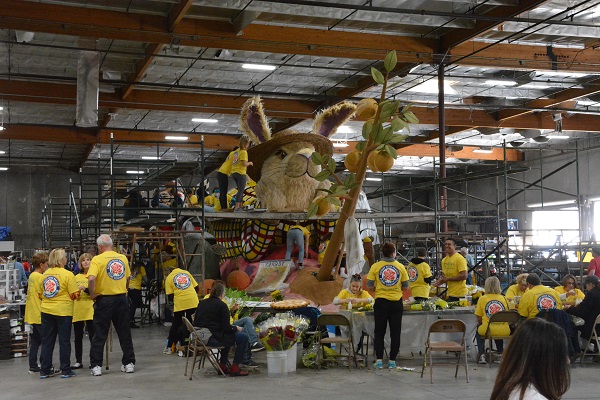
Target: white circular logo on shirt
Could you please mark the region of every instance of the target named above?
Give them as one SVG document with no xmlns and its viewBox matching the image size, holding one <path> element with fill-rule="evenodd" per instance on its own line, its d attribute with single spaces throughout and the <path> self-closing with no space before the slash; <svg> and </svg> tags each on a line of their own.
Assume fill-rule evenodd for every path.
<svg viewBox="0 0 600 400">
<path fill-rule="evenodd" d="M 177 289 L 182 290 L 184 290 L 191 286 L 191 280 L 190 280 L 188 275 L 184 273 L 179 273 L 175 275 L 174 280 L 174 285 Z"/>
<path fill-rule="evenodd" d="M 57 278 L 53 276 L 48 276 L 50 277 L 45 278 L 43 282 L 43 286 L 44 290 L 43 296 L 47 298 L 52 298 L 56 296 L 59 292 L 60 290 L 60 284 Z"/>
<path fill-rule="evenodd" d="M 496 300 L 490 300 L 485 306 L 485 312 L 488 317 L 490 317 L 494 314 L 500 311 L 505 311 L 505 307 L 504 306 L 500 301 Z"/>
<path fill-rule="evenodd" d="M 400 278 L 400 271 L 393 265 L 385 265 L 379 272 L 379 278 L 381 282 L 384 286 L 390 287 L 396 285 Z"/>
<path fill-rule="evenodd" d="M 539 311 L 544 310 L 551 309 L 555 309 L 557 305 L 555 300 L 551 295 L 547 294 L 542 294 L 537 300 L 537 304 L 536 304 Z"/>
<path fill-rule="evenodd" d="M 114 280 L 119 280 L 123 278 L 125 274 L 125 264 L 121 260 L 117 259 L 112 259 L 108 261 L 106 268 L 107 275 Z"/>
<path fill-rule="evenodd" d="M 409 266 L 407 271 L 410 283 L 411 282 L 415 282 L 418 278 L 418 271 L 416 267 L 414 266 Z"/>
</svg>

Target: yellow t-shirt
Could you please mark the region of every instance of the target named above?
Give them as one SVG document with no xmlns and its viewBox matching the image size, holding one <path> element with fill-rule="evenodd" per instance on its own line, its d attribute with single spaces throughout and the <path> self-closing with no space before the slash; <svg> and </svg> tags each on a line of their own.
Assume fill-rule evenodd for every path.
<svg viewBox="0 0 600 400">
<path fill-rule="evenodd" d="M 391 301 L 399 301 L 402 297 L 402 283 L 407 282 L 409 279 L 405 267 L 396 260 L 390 261 L 382 260 L 372 265 L 366 279 L 375 282 L 375 298 L 384 298 Z"/>
<path fill-rule="evenodd" d="M 318 260 L 319 264 L 322 264 L 325 254 L 327 247 L 329 244 L 329 240 L 328 240 L 324 242 L 323 242 L 319 245 L 318 252 Z"/>
<path fill-rule="evenodd" d="M 228 176 L 232 173 L 232 162 L 233 156 L 231 155 L 235 152 L 233 151 L 228 154 L 228 155 L 226 159 L 219 169 L 218 168 L 218 172 L 222 173 Z"/>
<path fill-rule="evenodd" d="M 78 298 L 74 300 L 73 307 L 73 322 L 94 320 L 93 319 L 94 312 L 93 307 L 93 299 L 92 301 L 88 294 L 81 290 L 80 289 Z M 88 287 L 88 274 L 81 273 L 75 276 L 75 281 L 78 288 L 81 286 Z"/>
<path fill-rule="evenodd" d="M 468 270 L 465 258 L 457 252 L 450 256 L 446 256 L 442 261 L 442 271 L 445 276 L 451 278 L 459 275 L 460 272 Z M 448 281 L 447 284 L 448 285 L 447 296 L 458 297 L 464 297 L 468 292 L 466 283 L 466 279 L 461 281 Z"/>
<path fill-rule="evenodd" d="M 500 311 L 507 311 L 509 308 L 506 298 L 500 294 L 488 294 L 483 296 L 478 300 L 475 315 L 482 317 L 482 324 L 478 328 L 478 333 L 482 336 L 486 335 L 490 317 L 494 314 Z M 494 323 L 490 328 L 492 335 L 499 336 L 506 336 L 510 335 L 510 329 L 508 323 Z"/>
<path fill-rule="evenodd" d="M 371 303 L 373 299 L 371 295 L 365 290 L 361 290 L 358 295 L 354 294 L 348 289 L 342 289 L 338 295 L 335 297 L 339 300 L 346 299 L 371 299 Z M 335 300 L 334 298 L 334 303 L 338 303 Z"/>
<path fill-rule="evenodd" d="M 246 150 L 241 149 L 237 149 L 231 153 L 232 155 L 232 164 L 231 173 L 237 173 L 241 175 L 246 175 L 247 168 L 243 165 L 242 161 L 248 161 L 248 154 Z"/>
<path fill-rule="evenodd" d="M 101 254 L 94 256 L 91 261 L 90 267 L 87 275 L 96 277 L 95 293 L 101 295 L 115 295 L 127 293 L 127 282 L 131 274 L 128 261 L 126 257 L 111 250 L 112 251 L 106 251 Z"/>
<path fill-rule="evenodd" d="M 507 290 L 505 296 L 506 298 L 511 299 L 515 297 L 516 296 L 523 296 L 523 295 L 527 290 L 527 288 L 524 292 L 520 291 L 519 286 L 518 284 L 512 284 Z"/>
<path fill-rule="evenodd" d="M 53 267 L 46 270 L 42 277 L 41 286 L 42 293 L 41 312 L 57 316 L 73 316 L 73 301 L 69 295 L 78 292 L 73 273 L 61 267 Z"/>
<path fill-rule="evenodd" d="M 576 300 L 582 300 L 585 298 L 585 294 L 580 290 L 578 289 L 574 289 L 576 293 L 576 295 L 574 295 L 567 297 L 565 301 L 561 302 L 564 304 L 569 303 L 575 304 Z M 554 289 L 559 295 L 564 294 L 567 292 L 563 286 L 559 286 L 554 288 Z"/>
<path fill-rule="evenodd" d="M 299 225 L 293 225 L 292 227 L 291 225 L 288 231 L 294 229 L 298 229 L 302 231 L 304 237 L 305 236 L 310 236 L 310 232 L 306 227 Z"/>
<path fill-rule="evenodd" d="M 188 271 L 186 271 L 176 267 L 167 277 L 165 283 L 165 292 L 167 295 L 174 294 L 174 312 L 195 308 L 198 306 L 199 302 L 198 295 L 195 288 L 199 285 Z"/>
<path fill-rule="evenodd" d="M 134 289 L 141 290 L 142 283 L 143 277 L 147 276 L 146 275 L 145 267 L 141 266 L 140 266 L 135 274 L 133 272 L 130 278 L 129 287 L 130 289 Z"/>
<path fill-rule="evenodd" d="M 520 315 L 527 318 L 534 318 L 541 310 L 548 309 L 562 309 L 562 303 L 558 293 L 553 289 L 542 285 L 538 285 L 530 289 L 521 297 L 518 310 Z"/>
<path fill-rule="evenodd" d="M 24 322 L 28 324 L 41 324 L 41 306 L 42 284 L 43 276 L 41 273 L 33 271 L 30 275 L 28 282 L 28 287 L 26 299 L 26 305 L 25 309 Z"/>
<path fill-rule="evenodd" d="M 432 276 L 431 272 L 430 267 L 426 262 L 422 262 L 418 264 L 414 264 L 413 262 L 410 262 L 407 268 L 407 272 L 409 279 L 409 283 L 411 291 L 413 297 L 417 297 L 428 298 L 431 289 L 429 284 L 423 280 Z"/>
</svg>

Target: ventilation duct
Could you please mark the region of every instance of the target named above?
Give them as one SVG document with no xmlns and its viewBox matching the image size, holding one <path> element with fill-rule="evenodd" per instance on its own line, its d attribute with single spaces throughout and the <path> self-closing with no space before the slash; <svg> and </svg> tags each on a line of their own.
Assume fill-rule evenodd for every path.
<svg viewBox="0 0 600 400">
<path fill-rule="evenodd" d="M 100 52 L 82 51 L 79 56 L 77 72 L 77 90 L 76 113 L 76 126 L 81 127 L 96 127 L 98 123 L 99 78 Z"/>
</svg>

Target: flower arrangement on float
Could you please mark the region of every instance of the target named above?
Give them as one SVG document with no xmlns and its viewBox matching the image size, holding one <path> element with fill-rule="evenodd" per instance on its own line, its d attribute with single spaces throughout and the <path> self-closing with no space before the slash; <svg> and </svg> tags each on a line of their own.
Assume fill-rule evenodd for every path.
<svg viewBox="0 0 600 400">
<path fill-rule="evenodd" d="M 301 339 L 303 333 L 308 329 L 309 321 L 304 317 L 295 315 L 291 312 L 279 313 L 263 322 L 259 324 L 256 328 L 260 341 L 265 347 L 267 351 L 284 351 L 288 350 Z"/>
</svg>

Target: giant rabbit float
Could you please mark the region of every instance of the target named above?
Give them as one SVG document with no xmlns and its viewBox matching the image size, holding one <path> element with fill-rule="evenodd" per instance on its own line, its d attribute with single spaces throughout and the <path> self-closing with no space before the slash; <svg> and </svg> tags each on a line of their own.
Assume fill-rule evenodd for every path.
<svg viewBox="0 0 600 400">
<path fill-rule="evenodd" d="M 255 145 L 248 150 L 249 159 L 254 165 L 248 168 L 247 173 L 256 183 L 256 195 L 261 207 L 267 208 L 269 212 L 306 212 L 311 202 L 319 197 L 325 196 L 324 192 L 317 190 L 327 188 L 332 184 L 328 181 L 320 182 L 313 178 L 321 171 L 321 166 L 313 164 L 310 158 L 314 150 L 323 155 L 332 155 L 333 149 L 330 138 L 340 126 L 352 117 L 356 107 L 353 103 L 345 102 L 325 109 L 316 116 L 310 133 L 302 133 L 289 129 L 272 135 L 259 97 L 252 97 L 244 104 L 241 114 L 241 129 Z M 278 229 L 288 231 L 289 225 L 282 221 L 274 223 L 256 220 L 220 221 L 214 224 L 217 241 L 228 249 L 225 257 L 241 256 L 250 261 L 258 260 L 264 256 Z M 325 236 L 332 228 L 333 224 L 315 220 L 314 227 L 320 236 Z"/>
</svg>

